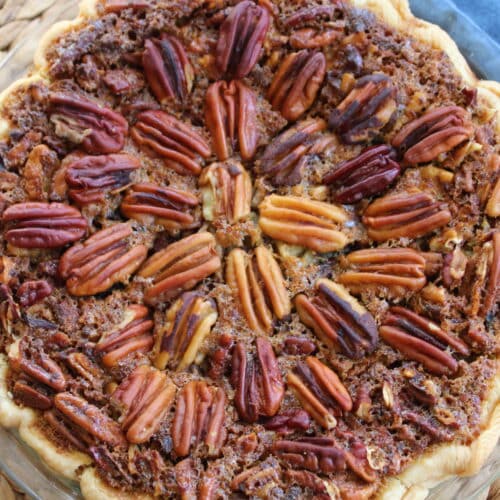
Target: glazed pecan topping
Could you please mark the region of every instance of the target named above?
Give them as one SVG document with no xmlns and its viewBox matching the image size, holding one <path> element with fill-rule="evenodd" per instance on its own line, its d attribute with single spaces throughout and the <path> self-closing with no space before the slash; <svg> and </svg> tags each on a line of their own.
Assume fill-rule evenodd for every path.
<svg viewBox="0 0 500 500">
<path fill-rule="evenodd" d="M 228 15 L 220 26 L 219 37 L 216 49 L 216 65 L 220 72 L 237 79 L 243 78 L 250 73 L 259 58 L 262 47 L 270 22 L 270 17 L 268 11 L 252 2 L 244 0 L 233 7 Z"/>
<path fill-rule="evenodd" d="M 226 432 L 224 424 L 225 416 L 225 394 L 222 389 L 208 386 L 205 381 L 190 381 L 182 390 L 178 396 L 175 415 L 172 428 L 172 434 L 173 448 L 178 457 L 186 456 L 194 449 L 203 444 L 207 446 L 209 456 L 216 455 L 224 443 L 226 436 Z"/>
<path fill-rule="evenodd" d="M 158 330 L 155 351 L 156 355 L 154 362 L 156 367 L 163 370 L 168 366 L 177 370 L 184 370 L 195 362 L 201 346 L 204 340 L 210 332 L 217 319 L 217 310 L 215 302 L 211 299 L 204 299 L 202 295 L 196 292 L 186 292 L 170 307 L 166 314 L 165 324 Z"/>
<path fill-rule="evenodd" d="M 295 28 L 303 26 L 312 21 L 316 21 L 321 19 L 330 20 L 334 20 L 341 7 L 340 5 L 318 5 L 320 6 L 309 7 L 309 6 L 298 10 L 288 17 L 283 23 L 284 27 L 289 28 Z M 331 2 L 335 4 L 336 2 Z"/>
<path fill-rule="evenodd" d="M 439 202 L 430 194 L 418 191 L 387 195 L 374 201 L 366 210 L 363 216 L 363 223 L 367 226 L 368 236 L 376 241 L 383 241 L 405 237 L 410 238 L 417 238 L 446 225 L 451 219 L 451 214 L 446 203 Z"/>
<path fill-rule="evenodd" d="M 235 390 L 235 397 L 234 402 L 241 420 L 252 423 L 257 421 L 260 416 L 274 416 L 279 410 L 285 391 L 280 370 L 271 343 L 266 338 L 256 337 L 256 354 L 252 355 L 248 353 L 244 344 L 240 342 L 233 348 L 231 382 Z"/>
<path fill-rule="evenodd" d="M 198 175 L 201 171 L 202 160 L 210 156 L 210 149 L 203 137 L 191 127 L 165 112 L 156 110 L 151 110 L 140 113 L 137 121 L 130 134 L 134 141 L 138 144 L 140 148 L 153 155 L 162 159 L 165 165 L 182 175 Z"/>
<path fill-rule="evenodd" d="M 344 161 L 340 163 L 331 171 L 324 176 L 323 183 L 333 185 L 334 189 L 334 200 L 339 203 L 355 203 L 365 198 L 381 192 L 387 188 L 398 176 L 401 169 L 399 164 L 394 159 L 396 155 L 393 149 L 386 145 L 381 145 L 377 146 L 372 146 L 366 149 L 359 155 L 353 159 Z"/>
<path fill-rule="evenodd" d="M 298 409 L 291 409 L 283 412 L 270 418 L 263 424 L 266 429 L 271 430 L 283 435 L 290 434 L 296 431 L 307 431 L 310 427 L 311 424 L 309 415 L 306 411 Z"/>
<path fill-rule="evenodd" d="M 76 449 L 88 453 L 90 446 L 96 444 L 96 438 L 92 435 L 66 417 L 59 411 L 51 408 L 50 410 L 43 413 L 44 420 L 55 433 Z"/>
<path fill-rule="evenodd" d="M 458 368 L 457 362 L 448 351 L 448 347 L 460 354 L 466 356 L 470 353 L 467 345 L 459 339 L 450 335 L 429 319 L 422 317 L 408 309 L 394 306 L 390 308 L 380 329 L 380 336 L 394 348 L 410 359 L 420 362 L 430 371 L 439 375 L 454 374 Z"/>
<path fill-rule="evenodd" d="M 16 403 L 39 410 L 49 410 L 52 406 L 52 398 L 45 394 L 43 391 L 28 384 L 28 382 L 23 380 L 17 380 L 14 385 L 12 390 L 12 394 Z"/>
<path fill-rule="evenodd" d="M 53 288 L 46 280 L 37 280 L 35 281 L 26 281 L 17 289 L 16 296 L 20 305 L 23 307 L 29 307 L 41 301 L 52 294 Z"/>
<path fill-rule="evenodd" d="M 271 251 L 262 245 L 255 249 L 254 253 L 251 257 L 243 249 L 233 249 L 227 258 L 226 281 L 240 305 L 249 327 L 256 333 L 269 333 L 272 329 L 274 316 L 281 319 L 290 314 L 291 306 L 289 297 L 281 270 Z"/>
<path fill-rule="evenodd" d="M 126 434 L 127 440 L 131 443 L 137 444 L 147 442 L 153 434 L 157 432 L 163 420 L 169 411 L 172 402 L 175 396 L 175 387 L 171 380 L 162 372 L 146 365 L 140 365 L 117 387 L 112 396 L 112 401 L 123 411 L 121 423 L 121 427 Z"/>
<path fill-rule="evenodd" d="M 121 282 L 126 282 L 146 258 L 147 248 L 143 245 L 132 246 L 128 239 L 132 234 L 132 227 L 126 223 L 119 223 L 97 232 L 84 242 L 75 245 L 63 254 L 59 263 L 59 274 L 65 280 L 68 291 L 73 295 L 80 296 L 93 295 L 107 290 L 115 284 Z"/>
<path fill-rule="evenodd" d="M 500 217 L 500 176 L 496 182 L 493 188 L 489 197 L 485 211 L 488 216 L 493 217 Z"/>
<path fill-rule="evenodd" d="M 323 53 L 310 50 L 301 50 L 301 51 L 287 55 L 282 64 L 275 75 L 267 94 L 268 98 L 274 109 L 279 111 L 286 120 L 295 121 L 306 111 L 311 107 L 323 83 L 326 72 L 326 60 Z"/>
<path fill-rule="evenodd" d="M 331 113 L 329 119 L 329 127 L 339 134 L 344 142 L 348 144 L 355 144 L 369 141 L 377 137 L 382 129 L 389 123 L 397 107 L 396 98 L 397 91 L 390 78 L 382 74 L 374 74 L 360 78 L 345 99 Z"/>
<path fill-rule="evenodd" d="M 241 492 L 250 498 L 270 498 L 270 493 L 281 485 L 280 474 L 280 468 L 275 459 L 268 459 L 255 466 L 248 468 L 233 478 L 230 485 L 232 490 L 236 492 Z"/>
<path fill-rule="evenodd" d="M 321 278 L 315 284 L 316 294 L 312 299 L 303 294 L 298 295 L 295 300 L 296 307 L 302 322 L 314 330 L 319 339 L 328 345 L 341 351 L 346 355 L 352 358 L 360 358 L 364 352 L 370 352 L 374 349 L 377 342 L 377 326 L 371 314 L 342 286 L 330 280 Z"/>
<path fill-rule="evenodd" d="M 148 226 L 154 225 L 158 225 L 171 232 L 175 232 L 180 230 L 193 228 L 196 224 L 195 217 L 188 211 L 198 206 L 199 202 L 196 196 L 188 192 L 169 187 L 162 187 L 154 184 L 146 183 L 132 185 L 121 203 L 120 208 L 123 215 L 129 218 L 134 219 Z"/>
<path fill-rule="evenodd" d="M 206 124 L 212 135 L 215 152 L 219 160 L 223 161 L 227 159 L 239 150 L 243 160 L 250 160 L 255 154 L 259 138 L 256 117 L 256 98 L 254 92 L 241 81 L 235 80 L 230 82 L 220 81 L 214 83 L 208 88 L 206 96 Z"/>
<path fill-rule="evenodd" d="M 77 241 L 85 234 L 87 227 L 87 221 L 76 208 L 60 203 L 27 202 L 13 205 L 6 209 L 3 214 L 2 221 L 8 225 L 5 235 L 6 240 L 15 247 L 32 249 L 34 248 L 47 249 L 61 247 L 69 243 Z"/>
<path fill-rule="evenodd" d="M 151 6 L 150 2 L 147 0 L 106 0 L 104 4 L 104 8 L 106 13 L 118 13 L 123 10 L 127 9 L 131 9 L 138 10 L 145 9 Z"/>
<path fill-rule="evenodd" d="M 144 295 L 147 302 L 153 305 L 176 297 L 183 291 L 192 289 L 196 284 L 220 269 L 221 263 L 215 247 L 215 238 L 211 233 L 202 232 L 184 238 L 169 245 L 164 249 L 157 252 L 147 260 L 138 274 L 145 278 L 153 278 L 151 286 L 147 288 Z"/>
<path fill-rule="evenodd" d="M 263 232 L 268 236 L 287 243 L 308 248 L 321 253 L 336 251 L 342 249 L 349 241 L 348 237 L 341 230 L 343 224 L 349 221 L 350 217 L 342 207 L 331 204 L 293 196 L 281 196 L 273 194 L 265 198 L 259 206 L 260 212 L 259 225 Z"/>
<path fill-rule="evenodd" d="M 474 130 L 465 110 L 457 106 L 444 106 L 427 112 L 422 116 L 404 126 L 392 140 L 392 145 L 398 149 L 406 164 L 414 165 L 431 161 L 436 159 L 441 155 L 450 151 L 457 146 L 472 137 Z"/>
<path fill-rule="evenodd" d="M 110 332 L 104 334 L 96 345 L 95 352 L 99 353 L 102 357 L 102 363 L 107 367 L 111 368 L 131 354 L 134 353 L 144 353 L 149 352 L 153 345 L 154 341 L 152 330 L 154 323 L 149 317 L 149 310 L 144 306 L 132 304 L 127 307 L 124 312 L 122 321 Z"/>
<path fill-rule="evenodd" d="M 81 96 L 75 96 L 60 92 L 61 93 L 51 93 L 49 99 L 49 106 L 50 120 L 55 126 L 55 132 L 57 136 L 68 140 L 76 144 L 80 144 L 87 153 L 94 154 L 103 154 L 116 153 L 122 150 L 128 130 L 128 123 L 122 115 Z"/>
<path fill-rule="evenodd" d="M 19 306 L 13 299 L 12 294 L 9 287 L 4 284 L 0 284 L 0 333 L 3 329 L 3 333 L 5 333 L 11 336 L 13 323 L 20 318 L 20 310 Z"/>
<path fill-rule="evenodd" d="M 192 89 L 194 77 L 194 71 L 190 63 L 183 46 L 179 40 L 173 36 L 163 33 L 160 39 L 149 39 L 145 41 L 145 49 L 143 53 L 142 60 L 145 76 L 154 94 L 160 103 L 164 104 L 173 99 L 184 102 Z"/>
</svg>

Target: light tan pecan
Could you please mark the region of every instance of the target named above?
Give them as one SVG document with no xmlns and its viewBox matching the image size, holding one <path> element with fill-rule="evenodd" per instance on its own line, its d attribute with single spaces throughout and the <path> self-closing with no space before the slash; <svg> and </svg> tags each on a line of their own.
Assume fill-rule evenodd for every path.
<svg viewBox="0 0 500 500">
<path fill-rule="evenodd" d="M 138 144 L 140 148 L 152 155 L 161 158 L 167 167 L 182 175 L 198 175 L 201 171 L 201 162 L 210 156 L 211 151 L 205 140 L 195 129 L 163 111 L 155 110 L 141 112 L 138 116 L 137 121 L 130 134 L 133 140 Z"/>
<path fill-rule="evenodd" d="M 315 283 L 315 295 L 312 299 L 303 294 L 299 294 L 295 299 L 295 304 L 302 322 L 314 330 L 319 339 L 329 346 L 339 350 L 351 358 L 359 358 L 366 352 L 371 352 L 375 347 L 378 339 L 376 323 L 371 314 L 342 286 L 330 280 L 322 278 Z"/>
<path fill-rule="evenodd" d="M 275 239 L 294 245 L 305 247 L 321 253 L 336 251 L 345 247 L 349 241 L 348 236 L 341 231 L 342 225 L 350 220 L 350 216 L 342 207 L 328 203 L 292 196 L 281 196 L 273 194 L 264 199 L 259 206 L 260 211 L 259 226 L 265 234 Z"/>
<path fill-rule="evenodd" d="M 247 468 L 233 478 L 230 484 L 231 489 L 236 492 L 241 492 L 250 498 L 255 498 L 268 499 L 273 497 L 272 492 L 282 485 L 281 478 L 281 469 L 275 458 L 269 458 L 253 467 Z"/>
<path fill-rule="evenodd" d="M 157 432 L 163 420 L 169 411 L 172 402 L 175 396 L 176 388 L 172 381 L 162 372 L 150 366 L 140 365 L 117 387 L 112 396 L 112 400 L 122 411 L 121 427 L 126 434 L 127 440 L 131 443 L 137 444 L 147 442 L 153 434 Z"/>
<path fill-rule="evenodd" d="M 73 295 L 79 296 L 92 295 L 105 291 L 117 283 L 127 281 L 130 277 L 139 267 L 145 259 L 147 254 L 147 248 L 143 245 L 132 246 L 129 240 L 133 230 L 128 223 L 119 223 L 102 230 L 94 234 L 83 243 L 77 244 L 64 253 L 59 262 L 59 274 L 65 280 L 68 291 Z"/>
<path fill-rule="evenodd" d="M 272 329 L 274 316 L 281 320 L 291 313 L 291 305 L 288 293 L 281 270 L 271 251 L 264 246 L 258 246 L 251 256 L 241 249 L 233 249 L 227 257 L 226 276 L 226 281 L 240 305 L 249 327 L 255 332 L 262 334 L 269 333 Z"/>
<path fill-rule="evenodd" d="M 417 238 L 446 225 L 451 219 L 451 214 L 446 203 L 437 201 L 431 194 L 415 190 L 388 195 L 376 200 L 368 206 L 364 213 L 362 220 L 367 228 L 368 236 L 376 241 L 383 241 L 401 238 Z"/>
<path fill-rule="evenodd" d="M 30 201 L 48 201 L 49 197 L 50 184 L 53 174 L 58 168 L 60 163 L 56 152 L 50 149 L 45 144 L 39 144 L 32 149 L 22 171 L 24 183 L 24 188 Z"/>
<path fill-rule="evenodd" d="M 159 328 L 156 336 L 155 357 L 154 363 L 157 368 L 164 369 L 168 366 L 177 370 L 184 370 L 196 361 L 199 350 L 204 340 L 210 332 L 217 319 L 217 310 L 215 302 L 211 298 L 204 299 L 199 292 L 185 292 L 167 311 L 164 324 Z"/>
<path fill-rule="evenodd" d="M 274 109 L 279 111 L 285 119 L 292 121 L 296 120 L 311 107 L 323 83 L 326 73 L 326 61 L 324 53 L 306 49 L 287 55 L 274 77 L 267 93 L 268 98 Z"/>
<path fill-rule="evenodd" d="M 215 247 L 215 238 L 211 233 L 201 232 L 184 238 L 169 245 L 164 249 L 159 251 L 149 258 L 139 272 L 139 276 L 146 278 L 152 278 L 152 284 L 146 289 L 144 297 L 147 303 L 154 304 L 174 298 L 184 291 L 191 289 L 204 279 L 219 270 L 221 266 L 221 262 Z"/>
<path fill-rule="evenodd" d="M 253 158 L 257 148 L 259 136 L 256 115 L 256 98 L 254 92 L 241 81 L 235 80 L 230 82 L 218 81 L 208 87 L 206 98 L 206 107 L 205 114 L 207 126 L 212 135 L 215 152 L 219 160 L 223 161 L 229 158 L 239 149 L 242 160 L 249 160 Z"/>
</svg>

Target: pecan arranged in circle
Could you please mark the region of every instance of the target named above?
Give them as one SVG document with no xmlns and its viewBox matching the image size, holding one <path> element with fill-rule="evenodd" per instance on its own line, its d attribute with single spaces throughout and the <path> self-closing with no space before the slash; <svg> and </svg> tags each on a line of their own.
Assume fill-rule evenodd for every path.
<svg viewBox="0 0 500 500">
<path fill-rule="evenodd" d="M 37 280 L 35 281 L 26 281 L 17 289 L 16 295 L 20 305 L 23 307 L 29 307 L 41 301 L 52 294 L 53 288 L 46 280 Z"/>
<path fill-rule="evenodd" d="M 87 227 L 87 221 L 76 208 L 60 203 L 27 202 L 10 206 L 3 213 L 2 221 L 9 225 L 5 234 L 6 240 L 15 247 L 32 249 L 37 248 L 44 249 L 57 248 L 78 240 L 85 234 Z"/>
<path fill-rule="evenodd" d="M 396 97 L 397 91 L 390 78 L 382 74 L 374 74 L 360 78 L 345 99 L 331 113 L 329 119 L 329 127 L 339 134 L 344 142 L 348 144 L 355 144 L 369 141 L 377 137 L 382 129 L 389 123 L 397 108 Z"/>
<path fill-rule="evenodd" d="M 395 151 L 386 145 L 368 147 L 355 158 L 341 162 L 331 171 L 324 176 L 323 183 L 334 185 L 334 200 L 339 203 L 348 204 L 355 203 L 365 198 L 381 192 L 389 186 L 398 176 L 401 170 L 400 166 L 395 160 Z"/>
<path fill-rule="evenodd" d="M 295 299 L 296 307 L 302 322 L 314 330 L 319 339 L 328 345 L 341 351 L 346 355 L 352 358 L 360 358 L 364 352 L 371 352 L 375 347 L 378 339 L 377 326 L 373 317 L 343 286 L 327 279 L 321 278 L 315 284 L 316 294 L 312 299 L 303 294 L 299 294 Z"/>
<path fill-rule="evenodd" d="M 266 9 L 257 5 L 251 1 L 245 0 L 234 6 L 220 27 L 218 42 L 216 48 L 216 65 L 220 72 L 237 79 L 243 78 L 250 73 L 260 56 L 262 47 L 270 22 L 270 16 Z"/>
<path fill-rule="evenodd" d="M 59 274 L 66 282 L 67 289 L 72 295 L 79 296 L 93 295 L 107 290 L 119 282 L 126 282 L 146 258 L 147 248 L 143 245 L 131 246 L 129 238 L 132 234 L 132 227 L 126 223 L 119 223 L 96 233 L 82 243 L 77 244 L 64 253 L 59 262 Z"/>
<path fill-rule="evenodd" d="M 249 327 L 256 333 L 270 333 L 275 315 L 279 320 L 290 314 L 291 306 L 289 297 L 281 270 L 271 251 L 264 246 L 260 246 L 255 249 L 253 257 L 249 255 L 243 250 L 238 248 L 231 251 L 227 258 L 226 281 L 240 305 Z"/>
<path fill-rule="evenodd" d="M 275 75 L 267 94 L 268 98 L 274 109 L 279 111 L 286 120 L 295 121 L 306 111 L 311 107 L 323 83 L 326 73 L 326 60 L 323 53 L 309 50 L 301 50 L 301 51 L 287 55 L 282 64 Z"/>
<path fill-rule="evenodd" d="M 155 356 L 154 364 L 159 369 L 164 369 L 168 366 L 180 370 L 185 369 L 195 362 L 202 344 L 204 340 L 210 332 L 217 319 L 217 310 L 215 302 L 211 299 L 204 299 L 202 295 L 196 292 L 186 292 L 170 307 L 166 314 L 165 323 L 158 331 L 156 339 Z"/>
<path fill-rule="evenodd" d="M 405 237 L 410 238 L 416 238 L 427 234 L 447 224 L 451 219 L 451 214 L 446 203 L 436 201 L 431 194 L 418 191 L 409 191 L 384 196 L 371 203 L 364 213 L 362 220 L 367 228 L 368 236 L 376 241 L 383 241 Z"/>
<path fill-rule="evenodd" d="M 403 127 L 392 140 L 392 145 L 399 150 L 406 164 L 415 165 L 435 160 L 441 155 L 450 151 L 457 146 L 472 137 L 474 130 L 465 110 L 457 106 L 444 106 L 429 111 L 419 118 L 412 121 Z"/>
<path fill-rule="evenodd" d="M 156 157 L 161 158 L 167 167 L 182 175 L 198 175 L 201 171 L 201 162 L 210 156 L 211 151 L 205 140 L 195 129 L 163 111 L 151 110 L 142 112 L 138 115 L 138 119 L 130 134 L 132 138 L 142 149 Z"/>
<path fill-rule="evenodd" d="M 51 93 L 49 97 L 49 106 L 50 120 L 55 126 L 55 132 L 57 136 L 68 140 L 76 144 L 80 144 L 87 153 L 94 154 L 103 154 L 116 153 L 122 150 L 128 130 L 128 124 L 124 117 L 111 109 L 102 107 L 92 101 L 81 96 L 75 96 L 60 92 L 61 93 Z"/>
</svg>

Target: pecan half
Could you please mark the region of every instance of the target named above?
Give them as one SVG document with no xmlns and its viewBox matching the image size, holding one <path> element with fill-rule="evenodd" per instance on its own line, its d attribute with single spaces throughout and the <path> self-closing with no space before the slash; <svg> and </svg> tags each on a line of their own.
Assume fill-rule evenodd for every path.
<svg viewBox="0 0 500 500">
<path fill-rule="evenodd" d="M 420 237 L 446 225 L 451 219 L 451 214 L 446 203 L 438 202 L 431 194 L 418 191 L 387 195 L 374 201 L 368 207 L 364 213 L 362 220 L 367 227 L 368 236 L 376 241 L 383 241 L 405 237 L 410 238 Z"/>
<path fill-rule="evenodd" d="M 145 9 L 151 6 L 150 2 L 147 0 L 106 0 L 104 4 L 104 9 L 106 13 L 118 13 L 123 10 L 128 9 L 140 10 Z"/>
<path fill-rule="evenodd" d="M 301 293 L 295 299 L 295 304 L 301 320 L 315 332 L 319 339 L 331 347 L 338 349 L 351 358 L 359 358 L 366 352 L 371 352 L 375 347 L 378 339 L 376 323 L 371 314 L 342 286 L 330 280 L 321 278 L 315 284 L 316 295 L 312 299 Z"/>
<path fill-rule="evenodd" d="M 382 129 L 389 123 L 397 108 L 396 97 L 397 91 L 390 78 L 382 74 L 372 74 L 359 79 L 345 99 L 331 113 L 329 119 L 329 127 L 338 133 L 346 144 L 355 144 L 369 141 L 377 137 Z"/>
<path fill-rule="evenodd" d="M 85 452 L 89 452 L 88 448 L 96 443 L 96 438 L 91 434 L 63 415 L 59 410 L 52 409 L 43 413 L 44 420 L 57 435 L 64 439 L 65 442 L 71 444 L 76 449 Z"/>
<path fill-rule="evenodd" d="M 138 116 L 137 121 L 130 134 L 133 140 L 138 144 L 140 148 L 153 155 L 162 159 L 166 166 L 183 175 L 198 175 L 201 171 L 201 162 L 210 156 L 210 148 L 202 136 L 190 126 L 163 111 L 151 110 L 142 112 Z"/>
<path fill-rule="evenodd" d="M 326 60 L 323 53 L 306 49 L 287 55 L 274 77 L 267 94 L 268 98 L 272 105 L 273 109 L 280 111 L 283 117 L 290 121 L 295 121 L 306 111 L 311 107 L 323 83 L 326 73 Z"/>
<path fill-rule="evenodd" d="M 219 37 L 216 49 L 215 59 L 217 67 L 221 73 L 229 75 L 234 78 L 239 79 L 244 77 L 250 73 L 260 56 L 261 50 L 270 22 L 270 17 L 268 11 L 252 2 L 245 0 L 233 7 L 228 15 L 220 26 Z"/>
<path fill-rule="evenodd" d="M 202 295 L 196 292 L 186 292 L 170 307 L 166 314 L 166 322 L 157 333 L 154 365 L 160 369 L 165 369 L 167 365 L 178 370 L 182 370 L 188 367 L 195 361 L 202 343 L 211 330 L 217 319 L 217 310 L 215 302 L 211 299 L 204 299 Z"/>
<path fill-rule="evenodd" d="M 488 216 L 492 217 L 500 217 L 500 176 L 493 187 L 488 200 L 485 211 Z"/>
<path fill-rule="evenodd" d="M 18 289 L 16 293 L 19 302 L 22 307 L 28 307 L 42 301 L 47 297 L 51 295 L 53 288 L 46 280 L 38 280 L 36 281 L 25 281 Z"/>
<path fill-rule="evenodd" d="M 429 111 L 419 118 L 412 121 L 403 127 L 392 140 L 392 145 L 397 148 L 406 164 L 414 165 L 435 160 L 441 155 L 450 151 L 458 145 L 472 137 L 474 130 L 465 110 L 457 106 L 444 106 Z"/>
<path fill-rule="evenodd" d="M 70 141 L 76 144 L 80 144 L 87 153 L 94 154 L 103 154 L 116 153 L 122 150 L 128 130 L 128 123 L 122 115 L 108 108 L 102 107 L 92 101 L 81 96 L 75 96 L 60 92 L 61 93 L 51 93 L 49 97 L 49 106 L 50 120 L 55 126 L 55 132 L 57 136 Z"/>
<path fill-rule="evenodd" d="M 11 335 L 13 324 L 21 317 L 19 305 L 14 301 L 9 287 L 4 284 L 0 284 L 0 326 L 4 333 Z"/>
<path fill-rule="evenodd" d="M 60 247 L 78 240 L 85 234 L 87 227 L 87 221 L 76 208 L 60 203 L 27 202 L 13 205 L 4 210 L 2 221 L 8 225 L 5 235 L 6 240 L 13 246 L 21 248 L 39 248 L 46 249 Z"/>
<path fill-rule="evenodd" d="M 153 284 L 146 289 L 144 296 L 147 303 L 154 304 L 174 298 L 184 291 L 192 289 L 196 284 L 220 269 L 221 263 L 215 247 L 215 238 L 211 233 L 202 232 L 184 238 L 169 245 L 164 249 L 156 253 L 147 260 L 138 275 L 145 278 L 153 278 Z"/>
<path fill-rule="evenodd" d="M 272 492 L 278 488 L 281 484 L 280 475 L 281 471 L 279 465 L 276 460 L 271 458 L 252 467 L 247 468 L 233 478 L 230 484 L 231 489 L 236 492 L 242 492 L 248 498 L 258 498 L 267 499 L 272 497 Z"/>
<path fill-rule="evenodd" d="M 73 295 L 78 296 L 93 295 L 107 290 L 118 282 L 126 282 L 139 267 L 145 259 L 147 254 L 147 248 L 143 245 L 132 246 L 128 239 L 132 234 L 132 227 L 126 223 L 119 223 L 95 233 L 83 243 L 75 245 L 64 253 L 59 262 L 59 274 L 65 280 L 68 291 Z"/>
<path fill-rule="evenodd" d="M 296 431 L 307 431 L 310 427 L 311 424 L 309 415 L 306 411 L 297 409 L 290 409 L 283 412 L 270 418 L 263 424 L 266 429 L 271 430 L 283 435 L 290 434 Z"/>
<path fill-rule="evenodd" d="M 26 161 L 22 173 L 24 184 L 24 189 L 30 201 L 48 201 L 49 197 L 50 183 L 54 173 L 60 167 L 60 162 L 57 153 L 43 144 L 39 144 L 32 149 Z"/>
<path fill-rule="evenodd" d="M 273 323 L 273 315 L 280 319 L 290 314 L 291 306 L 289 297 L 281 270 L 272 253 L 265 246 L 260 246 L 255 249 L 253 256 L 248 255 L 243 249 L 233 249 L 227 258 L 226 281 L 239 303 L 249 326 L 254 332 L 263 334 L 271 331 Z"/>
<path fill-rule="evenodd" d="M 52 406 L 52 399 L 41 390 L 30 385 L 25 380 L 17 380 L 14 385 L 12 390 L 12 394 L 16 403 L 19 403 L 25 406 L 39 410 L 49 410 Z"/>
</svg>

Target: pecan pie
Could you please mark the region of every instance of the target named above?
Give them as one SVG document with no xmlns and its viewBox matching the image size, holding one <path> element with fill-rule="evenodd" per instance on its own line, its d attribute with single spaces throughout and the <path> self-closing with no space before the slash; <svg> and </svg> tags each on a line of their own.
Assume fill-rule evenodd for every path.
<svg viewBox="0 0 500 500">
<path fill-rule="evenodd" d="M 423 498 L 431 487 L 450 476 L 475 474 L 495 445 L 500 432 L 499 377 L 500 211 L 499 84 L 477 80 L 447 34 L 414 18 L 403 0 L 84 0 L 77 20 L 55 26 L 40 44 L 31 76 L 17 82 L 0 96 L 0 425 L 14 430 L 56 472 L 77 482 L 87 499 L 170 498 L 213 500 L 221 498 L 314 499 Z"/>
</svg>

